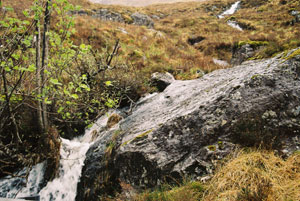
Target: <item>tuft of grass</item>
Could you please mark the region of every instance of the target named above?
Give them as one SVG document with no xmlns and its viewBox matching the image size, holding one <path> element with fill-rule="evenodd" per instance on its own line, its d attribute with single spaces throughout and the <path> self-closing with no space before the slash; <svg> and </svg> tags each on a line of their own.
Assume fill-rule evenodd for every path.
<svg viewBox="0 0 300 201">
<path fill-rule="evenodd" d="M 143 193 L 138 195 L 134 198 L 131 200 L 138 201 L 189 201 L 197 201 L 202 195 L 204 191 L 204 187 L 202 183 L 194 181 L 195 182 L 190 182 L 182 184 L 181 186 L 173 187 L 169 185 L 163 185 L 162 187 L 151 192 L 147 191 Z"/>
<path fill-rule="evenodd" d="M 279 200 L 299 200 L 300 196 L 300 154 L 295 154 L 291 156 L 286 160 L 284 160 L 273 153 L 275 152 L 261 151 L 252 151 L 248 152 L 242 151 L 238 153 L 219 168 L 207 187 L 207 190 L 203 199 L 204 200 L 228 200 L 259 201 L 264 200 L 268 201 Z"/>
</svg>

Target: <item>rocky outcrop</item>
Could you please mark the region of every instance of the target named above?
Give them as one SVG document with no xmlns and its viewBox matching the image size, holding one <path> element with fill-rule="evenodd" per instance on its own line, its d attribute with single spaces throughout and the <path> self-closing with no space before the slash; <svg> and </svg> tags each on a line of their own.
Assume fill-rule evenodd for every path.
<svg viewBox="0 0 300 201">
<path fill-rule="evenodd" d="M 294 18 L 291 22 L 292 25 L 296 24 L 294 23 L 299 23 L 300 21 L 300 11 L 294 10 L 290 12 L 290 16 L 291 14 Z"/>
<path fill-rule="evenodd" d="M 255 48 L 249 44 L 245 44 L 240 47 L 237 47 L 233 48 L 231 63 L 233 65 L 240 65 L 241 63 L 254 56 L 255 52 Z"/>
<path fill-rule="evenodd" d="M 74 15 L 78 15 L 82 16 L 87 15 L 101 20 L 108 21 L 112 21 L 117 22 L 124 23 L 125 21 L 121 14 L 116 12 L 111 11 L 107 9 L 94 9 L 90 11 L 81 10 L 77 11 L 72 11 L 70 14 Z"/>
<path fill-rule="evenodd" d="M 265 41 L 240 41 L 234 45 L 232 51 L 232 55 L 231 64 L 234 65 L 238 65 L 254 56 L 259 50 L 265 46 L 269 45 L 269 42 Z"/>
<path fill-rule="evenodd" d="M 292 59 L 288 60 L 278 57 L 266 60 L 245 62 L 241 65 L 228 69 L 217 70 L 196 80 L 182 81 L 175 81 L 161 93 L 150 95 L 140 100 L 134 108 L 131 114 L 122 120 L 114 130 L 109 130 L 102 133 L 108 139 L 113 136 L 111 141 L 100 140 L 93 145 L 88 152 L 80 183 L 78 187 L 78 195 L 77 200 L 96 200 L 105 193 L 112 193 L 114 189 L 119 189 L 122 183 L 128 184 L 136 188 L 151 188 L 165 182 L 178 182 L 184 177 L 198 179 L 212 172 L 216 160 L 221 159 L 237 147 L 261 145 L 266 147 L 275 149 L 279 152 L 287 155 L 300 148 L 300 56 L 295 55 Z"/>
<path fill-rule="evenodd" d="M 133 24 L 141 26 L 145 26 L 149 28 L 153 28 L 154 27 L 154 23 L 152 19 L 148 16 L 147 15 L 136 12 L 131 15 L 131 17 L 133 20 Z"/>
<path fill-rule="evenodd" d="M 83 16 L 87 15 L 101 20 L 108 21 L 120 22 L 121 23 L 134 24 L 140 26 L 145 26 L 152 29 L 153 27 L 154 29 L 154 21 L 147 15 L 140 13 L 136 12 L 132 14 L 129 18 L 130 19 L 125 19 L 120 13 L 107 9 L 93 9 L 93 10 L 86 11 L 88 10 L 71 11 L 70 14 L 73 15 L 78 15 Z"/>
<path fill-rule="evenodd" d="M 167 73 L 169 72 L 163 73 L 156 72 L 151 75 L 151 85 L 157 88 L 160 92 L 164 91 L 166 87 L 170 85 L 171 83 L 175 81 L 175 78 L 171 75 L 173 74 Z"/>
</svg>

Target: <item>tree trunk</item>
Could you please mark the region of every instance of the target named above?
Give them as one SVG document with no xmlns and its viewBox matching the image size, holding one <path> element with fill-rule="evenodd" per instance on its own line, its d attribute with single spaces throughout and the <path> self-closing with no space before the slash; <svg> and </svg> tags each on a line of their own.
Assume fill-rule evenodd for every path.
<svg viewBox="0 0 300 201">
<path fill-rule="evenodd" d="M 35 23 L 36 23 L 36 36 L 35 34 L 36 40 L 36 69 L 37 87 L 37 94 L 40 95 L 42 94 L 42 87 L 41 70 L 41 65 L 40 61 L 41 57 L 41 49 L 40 45 L 41 36 L 40 25 L 40 21 L 38 18 Z M 43 101 L 40 101 L 39 99 L 38 104 L 37 112 L 39 128 L 41 133 L 42 133 L 46 130 L 45 129 L 43 121 L 43 106 L 42 108 Z"/>
<path fill-rule="evenodd" d="M 10 119 L 13 125 L 13 134 L 14 134 L 13 138 L 15 143 L 17 144 L 22 143 L 22 141 L 20 137 L 19 132 L 18 126 L 16 122 L 15 118 L 12 112 L 10 101 L 10 96 L 8 90 L 7 84 L 6 73 L 4 69 L 3 68 L 2 74 L 3 84 L 5 97 L 7 110 L 8 112 L 9 119 Z"/>
<path fill-rule="evenodd" d="M 50 9 L 51 4 L 51 0 L 47 0 L 46 4 L 44 21 L 43 40 L 42 59 L 42 65 L 41 76 L 42 82 L 44 85 L 46 78 L 44 72 L 46 70 L 48 63 L 49 42 L 49 37 L 50 19 L 51 12 Z M 44 127 L 47 131 L 49 123 L 48 125 L 47 107 L 44 101 L 42 102 L 43 120 Z"/>
</svg>

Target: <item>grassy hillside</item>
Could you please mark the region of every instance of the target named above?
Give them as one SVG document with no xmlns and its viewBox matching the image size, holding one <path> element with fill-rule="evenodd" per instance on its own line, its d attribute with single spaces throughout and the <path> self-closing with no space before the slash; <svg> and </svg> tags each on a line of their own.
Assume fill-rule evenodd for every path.
<svg viewBox="0 0 300 201">
<path fill-rule="evenodd" d="M 87 16 L 76 16 L 76 26 L 77 32 L 73 37 L 74 41 L 78 44 L 82 42 L 89 43 L 96 48 L 112 47 L 116 40 L 120 39 L 122 46 L 119 56 L 119 61 L 130 65 L 142 72 L 146 79 L 153 71 L 168 71 L 172 73 L 179 79 L 192 79 L 197 77 L 196 71 L 201 69 L 207 72 L 223 67 L 213 63 L 212 58 L 222 59 L 230 62 L 232 49 L 237 42 L 246 41 L 261 41 L 268 45 L 261 49 L 255 58 L 259 58 L 270 57 L 279 52 L 294 48 L 300 45 L 300 23 L 291 24 L 294 17 L 289 14 L 291 10 L 300 10 L 300 3 L 296 0 L 287 1 L 277 0 L 270 1 L 254 0 L 242 1 L 242 9 L 233 15 L 227 16 L 223 19 L 218 19 L 217 15 L 230 6 L 236 0 L 213 0 L 201 2 L 193 2 L 170 4 L 164 5 L 162 4 L 139 8 L 116 6 L 108 6 L 90 3 L 86 0 L 71 0 L 74 4 L 81 5 L 83 10 L 90 11 L 93 9 L 105 8 L 115 12 L 121 13 L 126 22 L 132 22 L 130 15 L 135 12 L 139 12 L 147 14 L 150 16 L 157 16 L 161 19 L 155 19 L 155 24 L 154 29 L 122 23 L 103 21 Z M 226 21 L 230 19 L 234 19 L 242 25 L 246 29 L 243 31 L 239 31 L 227 25 Z M 18 10 L 28 5 L 29 0 L 21 2 L 17 1 L 13 1 L 5 2 L 13 5 Z M 187 43 L 187 39 L 194 36 L 202 36 L 204 40 L 192 46 Z"/>
<path fill-rule="evenodd" d="M 196 1 L 194 0 L 150 0 L 152 1 L 146 0 L 91 0 L 91 2 L 96 3 L 111 5 L 117 5 L 134 6 L 145 6 L 153 4 L 171 3 L 179 2 L 183 2 Z M 199 0 L 197 1 L 201 1 L 203 0 Z"/>
</svg>

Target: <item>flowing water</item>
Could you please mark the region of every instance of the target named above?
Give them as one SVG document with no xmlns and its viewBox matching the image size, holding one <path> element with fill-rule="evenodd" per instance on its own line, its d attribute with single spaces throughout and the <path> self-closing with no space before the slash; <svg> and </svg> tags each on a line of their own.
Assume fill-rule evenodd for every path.
<svg viewBox="0 0 300 201">
<path fill-rule="evenodd" d="M 242 1 L 238 1 L 234 3 L 229 9 L 224 11 L 221 15 L 217 16 L 220 18 L 223 18 L 227 15 L 231 15 L 235 13 L 238 9 L 241 2 Z"/>
<path fill-rule="evenodd" d="M 87 151 L 95 139 L 101 138 L 101 130 L 106 127 L 107 120 L 109 115 L 103 115 L 91 128 L 86 130 L 84 136 L 72 140 L 62 139 L 61 149 L 60 151 L 61 157 L 59 171 L 59 177 L 48 183 L 44 188 L 40 188 L 43 182 L 44 174 L 46 163 L 41 163 L 33 167 L 30 172 L 25 168 L 21 171 L 17 173 L 18 177 L 7 177 L 1 180 L 0 181 L 0 197 L 13 198 L 18 198 L 31 196 L 39 194 L 42 201 L 71 201 L 75 200 L 77 188 L 77 184 L 80 178 L 82 169 Z M 29 173 L 28 179 L 26 181 L 26 174 Z M 95 135 L 100 133 L 100 135 L 96 137 Z"/>
<path fill-rule="evenodd" d="M 231 15 L 233 14 L 239 9 L 241 1 L 238 1 L 234 3 L 229 9 L 224 11 L 222 14 L 218 15 L 218 18 L 222 19 L 223 18 L 227 15 Z M 243 30 L 236 21 L 232 20 L 228 20 L 227 23 L 230 26 L 240 31 L 242 31 Z"/>
</svg>

